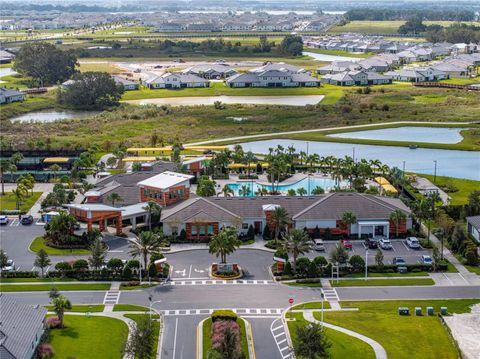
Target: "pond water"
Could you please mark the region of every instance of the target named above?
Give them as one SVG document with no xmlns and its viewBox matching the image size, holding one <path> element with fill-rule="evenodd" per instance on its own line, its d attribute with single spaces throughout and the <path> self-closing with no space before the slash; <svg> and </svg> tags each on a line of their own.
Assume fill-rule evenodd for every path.
<svg viewBox="0 0 480 359">
<path fill-rule="evenodd" d="M 9 119 L 13 122 L 31 122 L 46 123 L 53 122 L 66 119 L 85 118 L 93 116 L 99 113 L 98 111 L 80 111 L 67 110 L 63 111 L 42 111 L 32 112 Z"/>
<path fill-rule="evenodd" d="M 323 54 L 305 51 L 303 51 L 302 55 L 312 57 L 314 60 L 326 62 L 341 61 L 349 61 L 356 62 L 362 60 L 362 58 L 333 55 Z"/>
<path fill-rule="evenodd" d="M 317 186 L 322 188 L 327 192 L 337 186 L 334 180 L 330 178 L 325 178 L 309 177 L 311 179 L 305 178 L 297 182 L 285 185 L 279 185 L 277 190 L 284 194 L 290 189 L 297 190 L 300 188 L 304 188 L 307 192 L 307 195 L 310 195 L 311 193 Z M 272 190 L 272 185 L 263 185 L 253 181 L 244 181 L 227 185 L 234 191 L 236 196 L 240 196 L 239 191 L 242 186 L 245 186 L 250 189 L 249 195 L 254 195 L 260 188 L 264 188 L 268 191 Z M 347 183 L 341 182 L 339 187 L 344 187 Z"/>
<path fill-rule="evenodd" d="M 0 77 L 8 76 L 13 75 L 18 73 L 11 68 L 9 67 L 7 68 L 0 68 Z"/>
<path fill-rule="evenodd" d="M 469 179 L 476 180 L 480 180 L 480 152 L 476 151 L 443 150 L 437 149 L 427 149 L 423 148 L 413 149 L 406 147 L 365 145 L 342 143 L 308 141 L 308 153 L 317 153 L 321 156 L 327 156 L 332 155 L 337 157 L 354 156 L 356 160 L 363 158 L 368 160 L 377 159 L 391 167 L 395 166 L 402 169 L 405 160 L 405 171 L 427 174 L 434 174 L 435 166 L 434 161 L 437 161 L 437 175 Z M 293 145 L 297 152 L 302 151 L 307 152 L 307 141 L 275 139 L 270 140 L 258 141 L 243 143 L 241 144 L 246 152 L 250 150 L 256 153 L 267 153 L 270 147 L 275 148 L 278 144 L 286 147 Z"/>
<path fill-rule="evenodd" d="M 131 100 L 125 102 L 142 105 L 147 105 L 151 104 L 158 105 L 184 106 L 203 105 L 213 105 L 217 100 L 225 104 L 255 104 L 259 105 L 263 104 L 270 105 L 281 105 L 298 106 L 313 105 L 318 103 L 325 97 L 321 95 L 294 95 L 292 96 L 221 96 L 199 97 L 176 97 L 158 98 L 138 100 Z"/>
<path fill-rule="evenodd" d="M 328 137 L 360 139 L 378 140 L 397 141 L 403 141 L 420 142 L 446 144 L 453 144 L 461 142 L 463 138 L 460 132 L 462 128 L 419 127 L 413 126 L 406 126 L 404 127 L 379 129 L 362 131 L 348 132 L 327 135 Z"/>
</svg>

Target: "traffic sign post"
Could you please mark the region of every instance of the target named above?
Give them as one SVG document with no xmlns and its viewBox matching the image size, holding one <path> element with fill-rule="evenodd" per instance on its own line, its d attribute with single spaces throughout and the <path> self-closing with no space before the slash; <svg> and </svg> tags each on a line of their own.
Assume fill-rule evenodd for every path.
<svg viewBox="0 0 480 359">
<path fill-rule="evenodd" d="M 292 310 L 292 306 L 294 302 L 294 298 L 292 297 L 290 299 L 289 297 L 290 310 L 290 314 Z"/>
</svg>

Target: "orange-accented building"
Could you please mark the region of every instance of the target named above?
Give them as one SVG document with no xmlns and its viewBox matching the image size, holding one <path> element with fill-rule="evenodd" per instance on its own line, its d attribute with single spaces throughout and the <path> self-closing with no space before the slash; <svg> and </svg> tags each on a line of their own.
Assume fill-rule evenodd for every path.
<svg viewBox="0 0 480 359">
<path fill-rule="evenodd" d="M 140 193 L 141 202 L 147 202 L 151 201 L 156 202 L 161 206 L 165 207 L 189 198 L 190 196 L 190 181 L 195 177 L 187 174 L 167 171 L 146 179 L 137 183 Z"/>
</svg>

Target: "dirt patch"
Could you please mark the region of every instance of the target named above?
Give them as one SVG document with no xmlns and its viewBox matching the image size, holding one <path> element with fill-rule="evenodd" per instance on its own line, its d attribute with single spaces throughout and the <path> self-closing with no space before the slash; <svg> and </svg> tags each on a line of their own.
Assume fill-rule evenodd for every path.
<svg viewBox="0 0 480 359">
<path fill-rule="evenodd" d="M 477 339 L 480 332 L 480 304 L 477 304 L 472 307 L 471 313 L 459 314 L 453 314 L 452 316 L 444 317 L 445 321 L 449 327 L 455 340 L 456 340 L 465 359 L 480 359 L 480 341 Z"/>
</svg>

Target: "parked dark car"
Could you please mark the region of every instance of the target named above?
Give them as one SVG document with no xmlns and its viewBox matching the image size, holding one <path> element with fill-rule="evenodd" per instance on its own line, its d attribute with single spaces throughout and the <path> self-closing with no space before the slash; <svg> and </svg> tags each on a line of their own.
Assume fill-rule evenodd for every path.
<svg viewBox="0 0 480 359">
<path fill-rule="evenodd" d="M 34 220 L 33 216 L 29 215 L 23 215 L 21 218 L 21 224 L 24 225 L 31 225 L 34 221 Z"/>
<path fill-rule="evenodd" d="M 370 249 L 377 249 L 378 247 L 378 241 L 374 238 L 369 238 L 365 240 L 365 246 Z"/>
<path fill-rule="evenodd" d="M 401 257 L 394 257 L 392 261 L 392 264 L 395 265 L 400 266 L 404 266 L 406 265 L 406 261 Z"/>
</svg>

